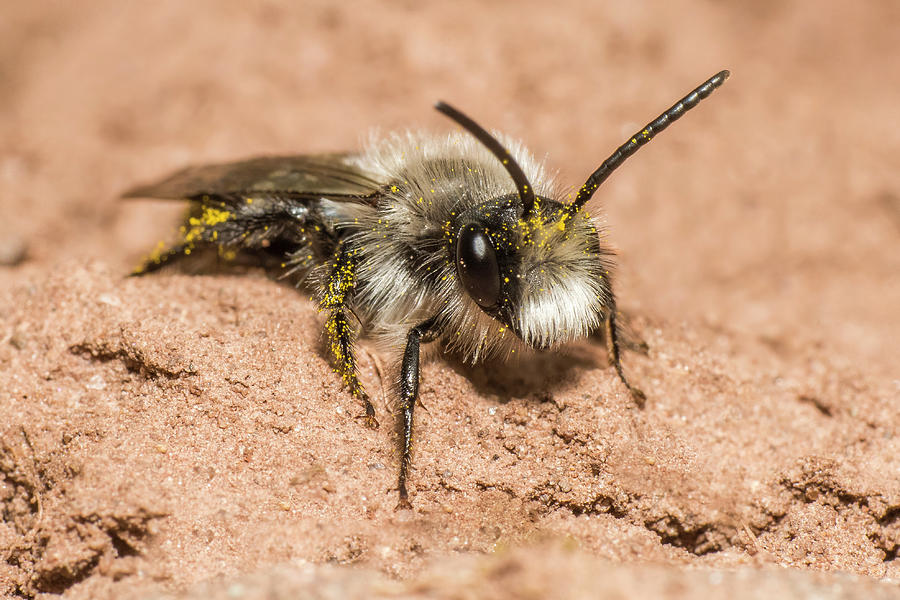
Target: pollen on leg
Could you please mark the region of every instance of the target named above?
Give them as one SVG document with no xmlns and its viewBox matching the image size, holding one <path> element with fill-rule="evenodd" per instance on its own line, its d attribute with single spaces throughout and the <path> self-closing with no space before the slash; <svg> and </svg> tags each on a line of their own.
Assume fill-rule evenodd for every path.
<svg viewBox="0 0 900 600">
<path fill-rule="evenodd" d="M 374 409 L 358 376 L 357 367 L 353 347 L 354 332 L 347 319 L 344 308 L 349 295 L 356 285 L 354 251 L 348 251 L 342 247 L 338 252 L 332 264 L 332 268 L 318 309 L 330 311 L 325 324 L 325 331 L 336 371 L 352 395 L 363 402 L 366 413 L 360 417 L 365 420 L 366 426 L 373 429 L 378 427 Z"/>
</svg>

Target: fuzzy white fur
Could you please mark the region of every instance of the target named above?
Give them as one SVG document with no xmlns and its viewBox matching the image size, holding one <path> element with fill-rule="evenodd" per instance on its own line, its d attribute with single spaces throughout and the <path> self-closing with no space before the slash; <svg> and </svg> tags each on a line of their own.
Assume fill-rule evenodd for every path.
<svg viewBox="0 0 900 600">
<path fill-rule="evenodd" d="M 520 295 L 515 301 L 513 322 L 517 333 L 479 308 L 458 282 L 455 262 L 446 245 L 435 244 L 432 252 L 416 253 L 425 239 L 449 240 L 448 224 L 465 209 L 515 192 L 514 184 L 502 164 L 471 135 L 461 132 L 441 136 L 415 133 L 395 134 L 370 142 L 365 152 L 345 158 L 347 164 L 384 185 L 385 194 L 376 208 L 350 203 L 334 203 L 335 227 L 355 230 L 348 240 L 357 251 L 359 285 L 354 297 L 354 311 L 362 320 L 366 333 L 384 347 L 401 348 L 411 328 L 439 313 L 444 332 L 441 341 L 472 363 L 493 354 L 513 353 L 521 343 L 544 349 L 584 335 L 598 327 L 612 300 L 608 279 L 611 253 L 601 247 L 597 253 L 598 224 L 582 212 L 560 227 L 556 221 L 523 223 L 523 231 L 519 231 L 521 267 L 518 272 Z M 546 170 L 519 142 L 497 136 L 522 168 L 539 197 L 560 199 L 560 192 Z M 439 282 L 433 290 L 420 284 L 428 276 Z M 414 268 L 409 267 L 412 255 L 419 255 Z M 530 229 L 530 237 L 524 237 L 524 229 Z"/>
</svg>

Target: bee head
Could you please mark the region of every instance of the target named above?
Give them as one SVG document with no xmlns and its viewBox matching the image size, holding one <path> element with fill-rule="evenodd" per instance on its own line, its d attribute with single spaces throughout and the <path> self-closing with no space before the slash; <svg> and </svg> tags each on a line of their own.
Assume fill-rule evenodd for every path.
<svg viewBox="0 0 900 600">
<path fill-rule="evenodd" d="M 602 248 L 596 228 L 583 213 L 566 220 L 567 225 L 560 227 L 566 206 L 550 199 L 536 197 L 532 213 L 526 219 L 520 197 L 509 195 L 470 207 L 458 217 L 452 248 L 458 282 L 464 291 L 480 309 L 509 329 L 531 347 L 542 349 L 586 335 L 598 326 L 613 297 L 609 281 L 610 253 Z"/>
<path fill-rule="evenodd" d="M 555 200 L 536 196 L 530 183 L 521 168 L 499 141 L 464 114 L 444 103 L 437 103 L 436 108 L 460 124 L 492 152 L 503 165 L 515 184 L 517 192 L 472 206 L 457 217 L 454 223 L 451 250 L 460 286 L 480 309 L 509 329 L 531 347 L 542 349 L 586 335 L 598 326 L 613 300 L 609 277 L 612 253 L 601 246 L 597 229 L 585 213 Z"/>
</svg>

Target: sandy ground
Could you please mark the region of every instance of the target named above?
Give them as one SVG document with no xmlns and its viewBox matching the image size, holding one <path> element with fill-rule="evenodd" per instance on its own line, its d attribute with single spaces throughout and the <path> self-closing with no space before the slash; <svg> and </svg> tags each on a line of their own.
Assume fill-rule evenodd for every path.
<svg viewBox="0 0 900 600">
<path fill-rule="evenodd" d="M 543 4 L 419 3 L 246 2 L 6 2 L 0 8 L 0 592 L 12 597 L 270 597 L 290 593 L 326 598 L 728 597 L 900 598 L 900 462 L 900 368 L 900 88 L 896 76 L 900 6 L 895 2 L 708 2 Z M 638 410 L 608 367 L 602 343 L 591 339 L 513 364 L 469 368 L 438 354 L 424 366 L 411 492 L 415 510 L 395 512 L 396 436 L 391 426 L 368 431 L 321 350 L 322 317 L 305 295 L 258 274 L 192 276 L 176 273 L 127 280 L 123 275 L 176 224 L 180 208 L 160 202 L 118 202 L 119 191 L 187 164 L 267 154 L 353 150 L 371 128 L 450 127 L 430 106 L 437 98 L 453 102 L 486 124 L 521 138 L 575 187 L 627 136 L 698 82 L 723 67 L 734 75 L 720 91 L 633 158 L 597 195 L 619 252 L 618 293 L 650 355 L 626 354 L 626 367 L 650 399 Z M 362 375 L 371 390 L 391 387 L 371 352 L 362 354 Z M 377 393 L 381 421 L 390 422 L 394 401 Z"/>
</svg>

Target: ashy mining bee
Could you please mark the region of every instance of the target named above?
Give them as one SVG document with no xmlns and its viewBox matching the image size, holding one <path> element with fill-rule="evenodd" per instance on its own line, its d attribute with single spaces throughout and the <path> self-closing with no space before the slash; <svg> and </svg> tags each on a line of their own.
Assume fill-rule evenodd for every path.
<svg viewBox="0 0 900 600">
<path fill-rule="evenodd" d="M 448 135 L 396 134 L 372 143 L 361 153 L 257 158 L 234 163 L 186 168 L 157 183 L 132 189 L 123 196 L 189 200 L 192 207 L 177 244 L 148 258 L 135 274 L 152 272 L 189 254 L 211 249 L 227 259 L 241 257 L 276 268 L 286 275 L 299 275 L 315 292 L 321 311 L 326 313 L 325 331 L 336 371 L 363 406 L 366 424 L 377 428 L 375 410 L 358 376 L 353 339 L 361 332 L 398 351 L 403 346 L 398 388 L 402 421 L 398 488 L 401 507 L 410 507 L 407 490 L 414 411 L 418 393 L 420 344 L 438 341 L 470 362 L 515 351 L 518 345 L 544 350 L 604 328 L 610 363 L 639 405 L 645 396 L 626 379 L 620 360 L 616 303 L 611 284 L 612 252 L 602 244 L 597 224 L 583 209 L 600 184 L 634 152 L 720 86 L 730 74 L 724 70 L 703 83 L 624 143 L 590 176 L 571 202 L 565 203 L 543 167 L 520 145 L 505 138 L 496 138 L 459 111 L 441 102 L 435 107 L 465 129 Z"/>
</svg>

